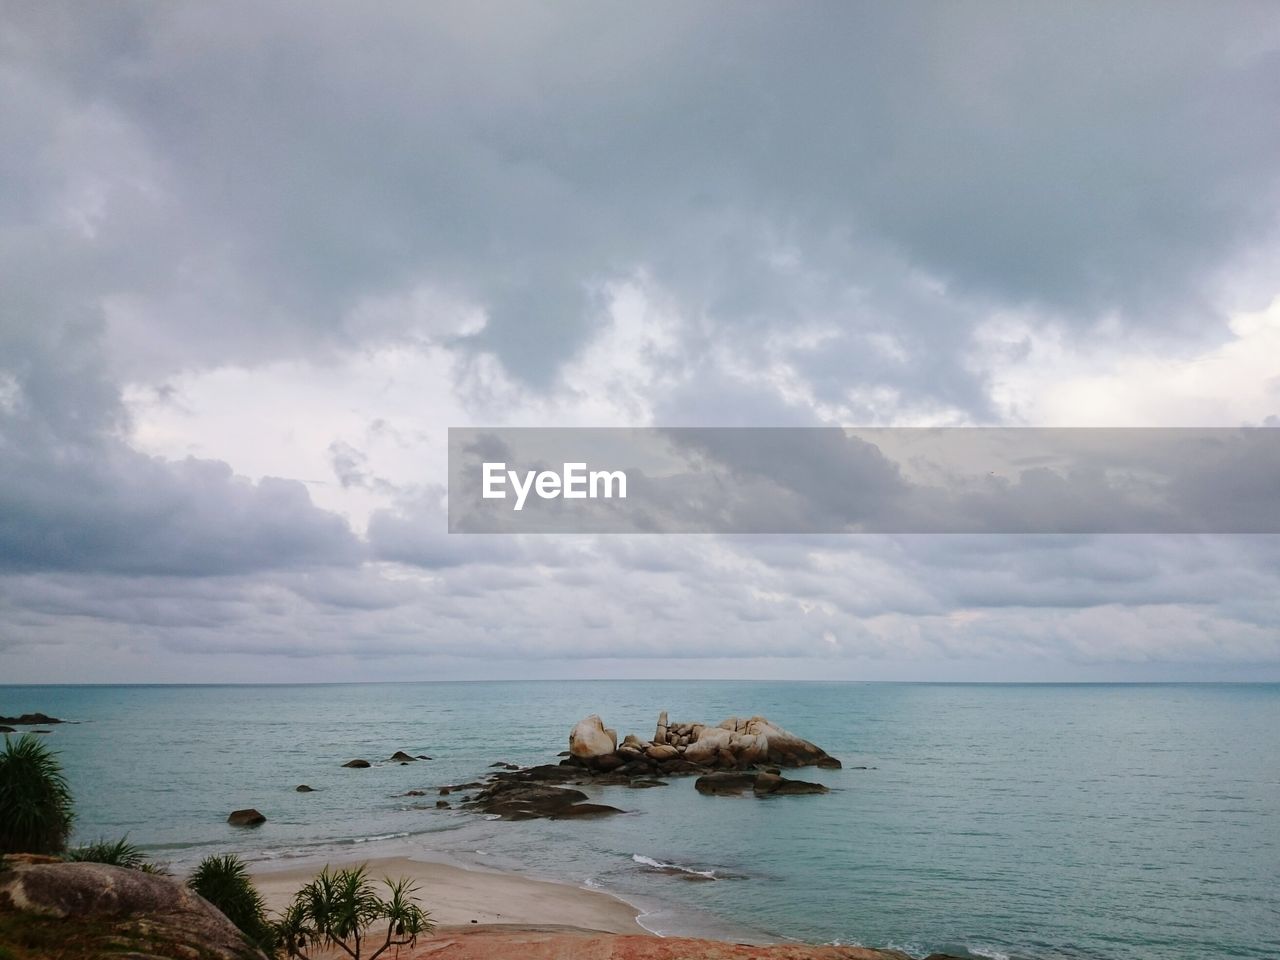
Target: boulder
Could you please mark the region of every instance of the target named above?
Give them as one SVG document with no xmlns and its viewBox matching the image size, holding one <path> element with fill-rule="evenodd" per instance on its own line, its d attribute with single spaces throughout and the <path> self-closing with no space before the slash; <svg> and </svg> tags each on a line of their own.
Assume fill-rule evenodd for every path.
<svg viewBox="0 0 1280 960">
<path fill-rule="evenodd" d="M 13 733 L 17 731 L 14 728 L 9 726 L 0 725 L 0 733 Z"/>
<path fill-rule="evenodd" d="M 233 811 L 227 818 L 228 824 L 235 826 L 255 826 L 265 822 L 267 818 L 257 810 L 253 808 L 248 808 Z"/>
<path fill-rule="evenodd" d="M 614 752 L 595 757 L 588 761 L 589 765 L 594 769 L 606 772 L 614 771 L 625 765 L 628 761 L 627 756 Z"/>
<path fill-rule="evenodd" d="M 442 799 L 436 801 L 435 806 L 438 809 L 447 809 L 451 808 L 450 802 Z"/>
<path fill-rule="evenodd" d="M 369 761 L 362 759 L 353 759 L 341 765 L 346 768 L 369 768 L 371 765 Z"/>
<path fill-rule="evenodd" d="M 305 793 L 314 792 L 314 788 L 310 787 L 311 786 L 304 784 L 296 786 L 295 791 L 301 793 Z"/>
<path fill-rule="evenodd" d="M 753 787 L 756 777 L 748 773 L 715 772 L 699 777 L 695 782 L 695 789 L 700 793 L 710 795 L 737 795 Z"/>
<path fill-rule="evenodd" d="M 718 753 L 721 748 L 728 748 L 732 734 L 720 727 L 705 727 L 700 731 L 697 739 L 686 748 L 683 754 L 685 760 L 696 763 L 713 763 Z"/>
<path fill-rule="evenodd" d="M 651 746 L 645 751 L 645 755 L 651 759 L 660 762 L 674 759 L 680 756 L 680 752 L 676 747 L 666 744 L 656 744 Z"/>
<path fill-rule="evenodd" d="M 398 751 L 390 757 L 390 761 L 397 761 L 403 763 L 416 762 L 417 758 L 403 751 Z"/>
<path fill-rule="evenodd" d="M 83 938 L 94 936 L 91 930 L 101 931 L 98 956 L 199 957 L 209 960 L 266 960 L 265 955 L 248 944 L 233 924 L 207 901 L 190 891 L 181 881 L 169 877 L 102 864 L 77 862 L 34 865 L 14 864 L 0 876 L 0 909 L 18 909 L 31 916 L 29 924 L 56 923 Z M 124 944 L 146 944 L 143 951 L 121 949 Z M 85 955 L 89 955 L 92 945 L 86 944 Z"/>
<path fill-rule="evenodd" d="M 571 756 L 584 760 L 590 760 L 612 754 L 617 750 L 617 735 L 615 730 L 605 728 L 600 717 L 594 714 L 578 722 L 569 734 L 569 747 Z"/>
</svg>

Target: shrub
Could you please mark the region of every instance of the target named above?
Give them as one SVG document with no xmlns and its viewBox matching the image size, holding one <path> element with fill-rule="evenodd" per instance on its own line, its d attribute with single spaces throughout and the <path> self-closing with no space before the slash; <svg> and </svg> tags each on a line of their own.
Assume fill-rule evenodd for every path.
<svg viewBox="0 0 1280 960">
<path fill-rule="evenodd" d="M 24 852 L 51 855 L 60 853 L 65 849 L 73 818 L 73 804 L 69 789 L 56 755 L 35 736 L 27 734 L 15 740 L 7 736 L 0 754 L 0 853 Z"/>
<path fill-rule="evenodd" d="M 91 862 L 138 870 L 156 869 L 148 861 L 141 849 L 128 842 L 127 837 L 116 841 L 101 840 L 75 848 L 67 852 L 65 859 L 72 862 Z"/>
<path fill-rule="evenodd" d="M 267 919 L 264 902 L 248 874 L 245 864 L 236 855 L 208 856 L 201 861 L 187 882 L 188 887 L 216 907 L 253 943 L 269 953 L 274 951 L 274 929 Z"/>
<path fill-rule="evenodd" d="M 307 949 L 338 947 L 354 960 L 366 960 L 363 950 L 369 945 L 364 941 L 381 942 L 366 959 L 373 960 L 390 948 L 414 944 L 420 935 L 435 929 L 429 915 L 417 905 L 416 888 L 406 877 L 396 881 L 386 879 L 387 897 L 380 896 L 364 866 L 331 873 L 327 868 L 299 892 L 276 926 L 278 947 L 289 957 L 308 960 Z M 385 933 L 379 938 L 380 929 L 385 923 Z"/>
</svg>

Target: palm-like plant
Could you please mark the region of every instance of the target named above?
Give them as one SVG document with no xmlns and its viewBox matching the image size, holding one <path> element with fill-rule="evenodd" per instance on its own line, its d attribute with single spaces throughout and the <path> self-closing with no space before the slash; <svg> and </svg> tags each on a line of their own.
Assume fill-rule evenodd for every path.
<svg viewBox="0 0 1280 960">
<path fill-rule="evenodd" d="M 275 932 L 266 917 L 264 902 L 248 874 L 245 864 L 236 855 L 208 856 L 201 861 L 187 882 L 188 887 L 216 907 L 254 944 L 270 952 L 275 940 Z"/>
<path fill-rule="evenodd" d="M 128 841 L 127 837 L 116 841 L 101 840 L 75 848 L 67 852 L 65 859 L 72 862 L 89 862 L 105 864 L 130 869 L 136 869 L 148 872 L 156 872 L 157 868 L 149 862 L 145 853 L 138 847 Z"/>
<path fill-rule="evenodd" d="M 332 872 L 326 867 L 313 881 L 302 888 L 276 925 L 277 941 L 287 956 L 308 960 L 306 950 L 318 947 L 336 947 L 355 960 L 366 960 L 364 951 L 371 946 L 376 947 L 366 958 L 374 960 L 390 947 L 415 944 L 418 936 L 435 929 L 429 915 L 417 905 L 416 886 L 405 877 L 397 881 L 384 880 L 388 897 L 380 896 L 365 866 Z"/>
<path fill-rule="evenodd" d="M 65 849 L 73 818 L 73 804 L 69 788 L 55 753 L 47 749 L 37 737 L 27 734 L 15 740 L 7 736 L 0 754 L 0 854 L 19 852 L 56 855 Z"/>
</svg>

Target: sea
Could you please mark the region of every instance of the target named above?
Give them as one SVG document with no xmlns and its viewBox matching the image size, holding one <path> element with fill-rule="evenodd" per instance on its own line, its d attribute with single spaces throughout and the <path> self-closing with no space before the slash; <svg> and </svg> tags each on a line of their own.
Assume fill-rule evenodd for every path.
<svg viewBox="0 0 1280 960">
<path fill-rule="evenodd" d="M 654 680 L 267 686 L 0 686 L 0 715 L 39 711 L 73 721 L 40 734 L 59 754 L 76 799 L 76 840 L 127 837 L 179 874 L 208 854 L 234 852 L 252 861 L 307 862 L 404 855 L 521 873 L 607 891 L 634 903 L 654 933 L 894 947 L 920 957 L 932 952 L 1013 960 L 1203 960 L 1207 958 L 1280 958 L 1280 684 L 1060 685 L 743 682 Z M 592 798 L 627 811 L 608 819 L 506 822 L 435 805 L 438 787 L 484 776 L 494 763 L 554 763 L 577 719 L 596 712 L 620 732 L 651 737 L 661 709 L 675 721 L 710 722 L 760 713 L 842 759 L 844 769 L 791 774 L 829 785 L 827 795 L 771 798 L 701 796 L 687 778 L 659 788 L 589 787 Z M 254 806 L 269 818 L 257 829 L 229 827 L 229 811 Z M 404 765 L 386 761 L 398 749 L 432 758 Z M 342 767 L 354 757 L 374 762 L 368 770 Z"/>
</svg>

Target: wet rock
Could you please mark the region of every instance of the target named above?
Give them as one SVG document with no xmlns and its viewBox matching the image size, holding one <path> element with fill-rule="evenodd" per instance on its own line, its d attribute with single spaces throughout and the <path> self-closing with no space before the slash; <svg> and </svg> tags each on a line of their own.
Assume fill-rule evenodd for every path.
<svg viewBox="0 0 1280 960">
<path fill-rule="evenodd" d="M 784 782 L 782 777 L 778 774 L 765 772 L 757 775 L 752 786 L 753 791 L 757 796 L 764 795 L 775 792 L 780 785 Z"/>
<path fill-rule="evenodd" d="M 620 809 L 608 805 L 593 803 L 577 803 L 559 809 L 548 815 L 550 819 L 557 820 L 584 817 L 604 816 L 622 813 Z"/>
<path fill-rule="evenodd" d="M 438 809 L 447 809 L 451 808 L 450 802 L 446 800 L 437 800 L 434 806 Z"/>
<path fill-rule="evenodd" d="M 233 811 L 227 818 L 228 824 L 235 826 L 255 826 L 265 822 L 267 818 L 257 810 L 252 808 L 248 808 Z"/>
<path fill-rule="evenodd" d="M 63 720 L 37 712 L 38 713 L 28 713 L 17 716 L 0 716 L 0 724 L 15 726 L 34 726 L 38 725 L 45 726 L 65 723 Z"/>
<path fill-rule="evenodd" d="M 369 761 L 362 759 L 352 759 L 341 765 L 345 768 L 369 768 L 371 765 Z"/>
<path fill-rule="evenodd" d="M 301 793 L 305 793 L 314 792 L 314 788 L 310 787 L 311 786 L 304 784 L 296 786 L 295 791 Z"/>
<path fill-rule="evenodd" d="M 695 782 L 695 789 L 700 793 L 710 795 L 736 795 L 752 788 L 756 779 L 755 775 L 747 773 L 716 772 L 699 777 Z"/>
<path fill-rule="evenodd" d="M 403 763 L 416 762 L 417 758 L 403 751 L 398 751 L 389 758 L 391 761 L 395 761 Z"/>
<path fill-rule="evenodd" d="M 824 794 L 829 792 L 829 788 L 822 784 L 796 780 L 784 779 L 771 793 L 776 796 L 792 796 L 801 795 Z"/>
</svg>

